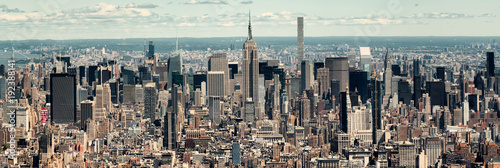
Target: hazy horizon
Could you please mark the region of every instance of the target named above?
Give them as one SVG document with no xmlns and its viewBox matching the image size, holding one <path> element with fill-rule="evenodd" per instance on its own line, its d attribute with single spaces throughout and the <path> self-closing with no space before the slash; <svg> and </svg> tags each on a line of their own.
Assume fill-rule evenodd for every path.
<svg viewBox="0 0 500 168">
<path fill-rule="evenodd" d="M 371 1 L 367 0 L 355 1 L 286 1 L 282 0 L 272 1 L 244 0 L 176 0 L 166 1 L 154 0 L 140 3 L 129 0 L 119 1 L 103 1 L 95 0 L 70 2 L 66 0 L 55 0 L 51 3 L 33 3 L 27 0 L 0 2 L 0 40 L 49 39 L 59 40 L 74 39 L 107 39 L 168 37 L 238 37 L 246 35 L 249 17 L 249 9 L 251 12 L 253 33 L 255 37 L 282 36 L 297 36 L 297 17 L 304 17 L 304 37 L 343 36 L 365 36 L 369 37 L 380 36 L 500 36 L 500 32 L 496 29 L 500 24 L 500 1 L 487 0 L 481 1 L 454 1 L 450 0 L 438 1 L 425 0 L 399 1 L 391 0 Z"/>
</svg>

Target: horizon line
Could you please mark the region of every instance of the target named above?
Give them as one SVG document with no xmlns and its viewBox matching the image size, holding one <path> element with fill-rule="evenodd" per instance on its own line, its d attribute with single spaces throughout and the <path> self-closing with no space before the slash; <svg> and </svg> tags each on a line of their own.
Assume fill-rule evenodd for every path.
<svg viewBox="0 0 500 168">
<path fill-rule="evenodd" d="M 115 40 L 136 39 L 177 39 L 175 38 L 184 39 L 198 39 L 219 38 L 247 38 L 243 36 L 221 36 L 215 37 L 217 36 L 211 37 L 178 37 L 172 36 L 174 37 L 146 37 L 142 38 L 138 37 L 116 38 L 77 38 L 71 39 L 73 38 L 65 39 L 34 39 L 12 40 L 0 40 L 0 42 L 19 41 L 61 41 L 82 40 Z M 303 38 L 318 38 L 339 37 L 376 37 L 374 38 L 383 37 L 484 37 L 499 38 L 500 36 L 500 35 L 488 36 L 465 36 L 461 35 L 461 36 L 434 35 L 430 35 L 404 36 L 399 36 L 396 35 L 392 36 L 306 36 Z M 298 36 L 256 36 L 254 37 L 261 38 L 295 38 Z"/>
</svg>

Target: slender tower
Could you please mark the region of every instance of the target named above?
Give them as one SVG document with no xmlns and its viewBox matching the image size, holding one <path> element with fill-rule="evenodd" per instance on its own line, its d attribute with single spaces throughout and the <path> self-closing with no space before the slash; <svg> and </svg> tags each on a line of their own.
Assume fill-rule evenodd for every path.
<svg viewBox="0 0 500 168">
<path fill-rule="evenodd" d="M 258 52 L 256 42 L 252 39 L 251 18 L 250 11 L 249 14 L 248 37 L 243 46 L 242 52 L 243 84 L 243 96 L 244 100 L 251 97 L 256 106 L 259 104 L 258 83 L 259 70 L 258 67 L 259 62 L 258 57 Z"/>
<path fill-rule="evenodd" d="M 299 67 L 302 62 L 302 61 L 304 58 L 304 32 L 303 21 L 303 17 L 299 17 L 298 16 L 297 21 L 298 43 L 298 70 L 300 70 L 300 67 Z"/>
<path fill-rule="evenodd" d="M 389 53 L 387 48 L 384 65 L 385 65 L 384 76 L 385 89 L 385 93 L 384 95 L 389 97 L 393 94 L 391 92 L 392 88 L 391 86 L 392 74 L 392 66 Z"/>
</svg>

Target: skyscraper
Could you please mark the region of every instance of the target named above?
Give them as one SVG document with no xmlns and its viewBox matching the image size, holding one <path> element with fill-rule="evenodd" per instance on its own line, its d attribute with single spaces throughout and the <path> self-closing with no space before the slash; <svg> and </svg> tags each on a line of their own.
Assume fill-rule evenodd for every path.
<svg viewBox="0 0 500 168">
<path fill-rule="evenodd" d="M 157 94 L 156 87 L 155 83 L 149 83 L 145 85 L 144 90 L 144 118 L 150 118 L 150 121 L 154 121 L 155 119 L 156 110 L 157 100 Z"/>
<path fill-rule="evenodd" d="M 92 119 L 93 115 L 93 101 L 87 100 L 80 102 L 80 109 L 81 107 L 80 113 L 81 117 L 80 118 L 80 129 L 85 129 L 86 127 L 86 125 L 85 124 L 87 119 Z"/>
<path fill-rule="evenodd" d="M 221 122 L 221 117 L 222 111 L 221 104 L 221 100 L 219 96 L 210 96 L 208 97 L 209 115 L 209 119 L 218 124 L 222 123 Z"/>
<path fill-rule="evenodd" d="M 340 111 L 339 115 L 340 119 L 340 130 L 344 132 L 344 133 L 348 133 L 348 127 L 347 110 L 348 106 L 347 108 L 348 102 L 347 104 L 348 99 L 350 99 L 347 93 L 348 92 L 340 92 Z"/>
<path fill-rule="evenodd" d="M 87 70 L 88 71 L 87 74 L 87 81 L 89 86 L 92 86 L 92 83 L 96 81 L 97 78 L 98 66 L 89 66 Z"/>
<path fill-rule="evenodd" d="M 235 141 L 234 141 L 232 145 L 232 164 L 236 166 L 241 164 L 240 151 L 240 146 L 239 142 Z"/>
<path fill-rule="evenodd" d="M 361 71 L 365 71 L 368 73 L 366 74 L 371 74 L 371 69 L 372 71 L 371 65 L 372 57 L 370 49 L 370 47 L 360 47 L 360 56 L 359 69 L 363 70 Z M 368 75 L 367 78 L 367 80 L 371 77 Z"/>
<path fill-rule="evenodd" d="M 77 112 L 76 105 L 76 75 L 72 74 L 52 74 L 50 75 L 51 109 L 51 117 L 52 121 L 59 124 L 60 123 L 67 124 L 76 122 L 76 110 Z"/>
<path fill-rule="evenodd" d="M 228 95 L 230 94 L 229 83 L 229 72 L 228 61 L 226 53 L 215 53 L 211 56 L 209 57 L 208 62 L 208 71 L 222 71 L 223 73 L 223 79 L 222 83 L 224 84 L 224 91 L 223 95 Z"/>
<path fill-rule="evenodd" d="M 439 67 L 437 67 L 436 70 L 436 79 L 440 79 L 441 81 L 445 81 L 445 74 L 446 68 L 441 66 Z"/>
<path fill-rule="evenodd" d="M 248 37 L 244 44 L 242 52 L 243 82 L 243 99 L 251 98 L 255 105 L 258 106 L 259 102 L 259 92 L 258 87 L 259 71 L 258 66 L 259 68 L 258 52 L 256 43 L 252 37 L 251 19 L 249 15 Z"/>
<path fill-rule="evenodd" d="M 385 92 L 384 97 L 389 97 L 392 95 L 391 90 L 392 70 L 392 66 L 389 53 L 388 52 L 388 48 L 386 53 L 384 65 L 385 66 L 384 71 L 384 78 Z"/>
<path fill-rule="evenodd" d="M 298 43 L 298 62 L 299 64 L 303 62 L 302 61 L 304 57 L 304 36 L 303 17 L 299 17 L 298 16 L 297 21 Z"/>
<path fill-rule="evenodd" d="M 6 78 L 2 76 L 4 75 L 2 74 L 0 74 L 0 101 L 6 100 L 6 90 L 7 92 L 6 87 L 7 83 L 6 82 Z"/>
<path fill-rule="evenodd" d="M 494 52 L 487 52 L 487 71 L 488 79 L 489 77 L 493 77 L 495 76 L 494 71 L 495 71 L 494 56 Z"/>
<path fill-rule="evenodd" d="M 152 59 L 154 56 L 154 46 L 153 41 L 149 41 L 149 45 L 148 56 L 147 54 L 148 58 L 148 59 Z"/>
<path fill-rule="evenodd" d="M 319 68 L 317 72 L 317 78 L 316 76 L 319 86 L 319 97 L 323 99 L 326 99 L 330 87 L 329 74 L 329 69 L 327 68 Z"/>
<path fill-rule="evenodd" d="M 183 74 L 182 72 L 182 68 L 183 66 L 181 53 L 178 51 L 176 51 L 173 55 L 169 57 L 168 62 L 168 80 L 167 84 L 169 89 L 172 88 L 173 80 L 174 78 L 173 73 L 176 72 L 179 74 Z"/>
<path fill-rule="evenodd" d="M 328 57 L 326 58 L 325 59 L 325 67 L 329 69 L 330 74 L 329 72 L 330 81 L 333 79 L 337 80 L 341 83 L 340 84 L 339 88 L 332 88 L 332 90 L 337 89 L 341 92 L 347 91 L 346 90 L 347 85 L 348 87 L 349 81 L 349 74 L 348 69 L 349 67 L 348 62 L 348 58 L 346 57 Z"/>
<path fill-rule="evenodd" d="M 301 62 L 301 92 L 305 90 L 310 88 L 314 79 L 313 78 L 313 70 L 312 61 L 307 59 Z"/>
<path fill-rule="evenodd" d="M 207 75 L 207 96 L 218 96 L 223 97 L 225 92 L 225 87 L 226 81 L 229 79 L 225 79 L 225 75 L 223 71 L 209 71 Z"/>
</svg>

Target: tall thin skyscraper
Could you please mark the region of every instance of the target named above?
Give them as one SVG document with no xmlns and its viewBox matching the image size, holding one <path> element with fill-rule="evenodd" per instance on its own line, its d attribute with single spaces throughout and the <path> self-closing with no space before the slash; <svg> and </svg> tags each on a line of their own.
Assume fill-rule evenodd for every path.
<svg viewBox="0 0 500 168">
<path fill-rule="evenodd" d="M 385 65 L 384 78 L 385 89 L 385 93 L 384 95 L 389 97 L 393 94 L 391 92 L 392 88 L 391 86 L 392 74 L 392 66 L 389 53 L 387 48 L 384 65 Z"/>
<path fill-rule="evenodd" d="M 258 87 L 259 71 L 258 66 L 259 68 L 258 52 L 256 43 L 252 37 L 251 22 L 250 14 L 249 16 L 248 37 L 244 44 L 242 52 L 243 82 L 243 99 L 251 98 L 257 107 L 259 100 L 259 92 Z"/>
<path fill-rule="evenodd" d="M 222 71 L 224 75 L 222 83 L 224 84 L 224 90 L 225 90 L 223 94 L 225 95 L 229 95 L 230 94 L 229 81 L 229 72 L 228 61 L 226 53 L 215 53 L 211 56 L 209 57 L 208 64 L 208 71 Z"/>
<path fill-rule="evenodd" d="M 303 17 L 298 17 L 297 20 L 298 42 L 298 62 L 299 64 L 303 62 L 302 61 L 304 57 L 304 32 L 303 21 Z"/>
<path fill-rule="evenodd" d="M 64 123 L 62 124 L 72 123 L 76 122 L 76 110 L 77 112 L 76 105 L 76 75 L 72 74 L 52 74 L 50 75 L 51 109 L 51 118 L 53 122 L 58 123 Z"/>
<path fill-rule="evenodd" d="M 489 77 L 493 77 L 495 76 L 494 71 L 495 71 L 494 56 L 494 52 L 487 52 L 487 74 L 489 79 Z"/>
</svg>

